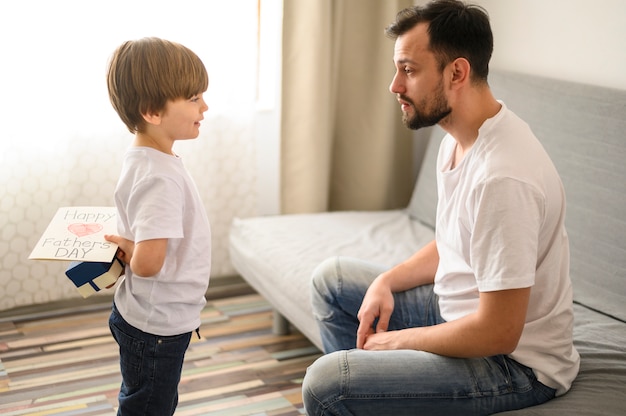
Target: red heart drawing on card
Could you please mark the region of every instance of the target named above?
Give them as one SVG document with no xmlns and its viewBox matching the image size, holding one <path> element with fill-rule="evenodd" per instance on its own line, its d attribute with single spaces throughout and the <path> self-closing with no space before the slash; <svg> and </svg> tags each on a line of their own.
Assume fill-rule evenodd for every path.
<svg viewBox="0 0 626 416">
<path fill-rule="evenodd" d="M 68 230 L 72 233 L 79 237 L 83 237 L 89 235 L 94 234 L 102 230 L 103 228 L 102 224 L 92 223 L 88 224 L 80 223 L 76 223 L 68 225 Z"/>
</svg>

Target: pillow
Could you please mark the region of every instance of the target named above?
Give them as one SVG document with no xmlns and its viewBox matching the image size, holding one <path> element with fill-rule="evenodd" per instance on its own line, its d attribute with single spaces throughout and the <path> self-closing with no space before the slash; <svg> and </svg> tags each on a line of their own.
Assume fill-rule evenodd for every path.
<svg viewBox="0 0 626 416">
<path fill-rule="evenodd" d="M 434 230 L 435 224 L 437 200 L 436 167 L 436 163 L 439 147 L 445 133 L 440 127 L 435 126 L 430 133 L 429 140 L 422 162 L 415 187 L 408 206 L 408 212 L 410 217 L 414 220 L 418 221 Z"/>
</svg>

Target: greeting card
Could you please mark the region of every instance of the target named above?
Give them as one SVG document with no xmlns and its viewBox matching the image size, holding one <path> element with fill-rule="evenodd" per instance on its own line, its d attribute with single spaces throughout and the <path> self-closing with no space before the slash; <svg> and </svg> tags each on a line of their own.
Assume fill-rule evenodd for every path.
<svg viewBox="0 0 626 416">
<path fill-rule="evenodd" d="M 118 246 L 104 239 L 104 234 L 117 234 L 116 217 L 116 207 L 61 207 L 56 213 L 45 231 L 31 253 L 28 259 L 43 260 L 59 260 L 97 262 L 111 262 L 115 255 Z"/>
</svg>

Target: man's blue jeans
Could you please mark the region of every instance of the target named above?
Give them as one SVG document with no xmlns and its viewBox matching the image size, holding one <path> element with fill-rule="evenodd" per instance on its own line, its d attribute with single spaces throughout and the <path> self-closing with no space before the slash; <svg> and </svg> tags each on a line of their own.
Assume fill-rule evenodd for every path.
<svg viewBox="0 0 626 416">
<path fill-rule="evenodd" d="M 158 336 L 146 333 L 135 328 L 127 323 L 119 313 L 114 304 L 109 320 L 110 330 L 120 348 L 120 365 L 122 380 L 119 396 L 119 404 L 118 415 L 129 416 L 157 416 L 173 415 L 178 403 L 178 386 L 180 379 L 184 357 L 191 338 L 191 332 L 173 336 Z"/>
<path fill-rule="evenodd" d="M 366 290 L 373 279 L 387 268 L 383 266 L 343 257 L 328 259 L 315 269 L 313 279 L 313 310 L 319 325 L 326 354 L 308 368 L 303 384 L 303 401 L 308 415 L 395 415 L 485 415 L 537 405 L 554 398 L 555 390 L 538 382 L 532 370 L 504 355 L 470 359 L 452 358 L 415 350 L 369 351 L 355 349 L 358 321 L 356 317 Z M 430 285 L 395 294 L 395 306 L 388 330 L 431 325 L 444 322 L 440 315 L 436 296 Z"/>
</svg>

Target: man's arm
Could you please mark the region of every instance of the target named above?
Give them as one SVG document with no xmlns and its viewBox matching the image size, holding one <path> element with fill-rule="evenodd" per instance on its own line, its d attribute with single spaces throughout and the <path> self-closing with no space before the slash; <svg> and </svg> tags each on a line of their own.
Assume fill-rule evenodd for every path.
<svg viewBox="0 0 626 416">
<path fill-rule="evenodd" d="M 425 284 L 433 284 L 439 261 L 439 257 L 435 241 L 433 240 L 405 261 L 378 276 L 368 289 L 358 313 L 358 318 L 360 322 L 357 332 L 357 348 L 363 348 L 366 338 L 375 331 L 379 332 L 387 330 L 390 317 L 394 307 L 393 293 L 402 291 Z M 373 323 L 378 318 L 377 328 L 373 329 Z"/>
<path fill-rule="evenodd" d="M 407 260 L 399 264 L 387 272 L 381 274 L 381 279 L 386 280 L 392 292 L 398 292 L 406 290 L 426 284 L 433 284 L 439 261 L 439 256 L 435 240 L 433 240 L 418 251 Z"/>
<path fill-rule="evenodd" d="M 373 350 L 402 349 L 415 349 L 453 357 L 480 357 L 511 353 L 516 347 L 523 331 L 531 288 L 515 289 L 480 293 L 479 307 L 477 311 L 457 320 L 433 326 L 407 329 L 373 334 L 368 336 L 363 348 Z"/>
</svg>

